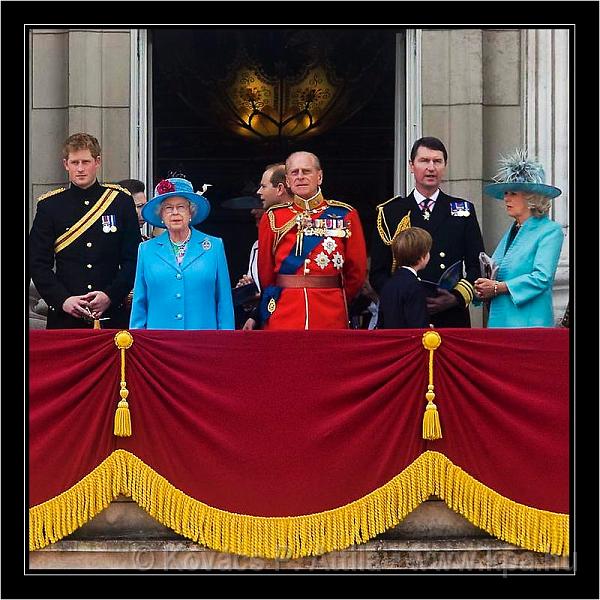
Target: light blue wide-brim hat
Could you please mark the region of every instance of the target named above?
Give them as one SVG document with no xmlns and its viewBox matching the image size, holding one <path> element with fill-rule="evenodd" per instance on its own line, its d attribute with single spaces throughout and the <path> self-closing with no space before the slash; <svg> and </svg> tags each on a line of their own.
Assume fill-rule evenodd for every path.
<svg viewBox="0 0 600 600">
<path fill-rule="evenodd" d="M 522 191 L 543 196 L 549 198 L 555 198 L 563 192 L 558 188 L 545 183 L 545 175 L 543 167 L 537 162 L 527 157 L 527 150 L 517 149 L 514 154 L 501 158 L 499 162 L 500 168 L 498 174 L 492 178 L 496 183 L 486 185 L 483 189 L 484 193 L 496 199 L 503 200 L 505 191 Z"/>
<path fill-rule="evenodd" d="M 155 188 L 154 192 L 155 194 L 154 198 L 146 203 L 142 209 L 142 218 L 147 222 L 156 227 L 165 227 L 160 216 L 160 205 L 165 199 L 176 196 L 186 198 L 196 207 L 196 211 L 191 220 L 190 225 L 197 225 L 206 219 L 210 212 L 210 204 L 201 192 L 194 192 L 193 186 L 188 180 L 181 178 L 174 177 L 160 181 Z"/>
</svg>

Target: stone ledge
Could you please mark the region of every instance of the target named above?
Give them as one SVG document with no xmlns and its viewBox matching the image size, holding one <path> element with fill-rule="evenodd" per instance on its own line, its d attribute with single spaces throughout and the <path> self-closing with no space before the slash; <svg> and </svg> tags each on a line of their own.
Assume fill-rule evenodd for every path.
<svg viewBox="0 0 600 600">
<path fill-rule="evenodd" d="M 93 519 L 66 538 L 71 540 L 146 539 L 183 540 L 184 538 L 155 520 L 130 499 L 120 496 Z M 486 532 L 474 526 L 460 515 L 449 509 L 443 501 L 438 499 L 429 499 L 420 505 L 395 527 L 379 535 L 376 539 L 410 539 L 483 537 L 492 539 Z"/>
<path fill-rule="evenodd" d="M 397 569 L 416 571 L 421 570 L 504 571 L 513 569 L 555 572 L 569 570 L 569 558 L 527 551 L 495 539 L 467 539 L 460 540 L 429 540 L 425 541 L 403 540 L 376 540 L 340 551 L 292 560 L 271 560 L 246 557 L 213 551 L 190 541 L 149 541 L 127 540 L 84 541 L 64 540 L 29 554 L 29 569 L 133 569 L 142 571 L 153 570 L 287 570 L 342 570 L 351 571 Z"/>
</svg>

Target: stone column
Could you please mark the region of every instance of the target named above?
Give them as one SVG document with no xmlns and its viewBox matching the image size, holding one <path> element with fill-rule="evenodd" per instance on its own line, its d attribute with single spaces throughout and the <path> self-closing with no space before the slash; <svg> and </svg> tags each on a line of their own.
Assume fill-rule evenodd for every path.
<svg viewBox="0 0 600 600">
<path fill-rule="evenodd" d="M 424 30 L 422 37 L 422 108 L 423 120 L 422 135 L 439 137 L 446 145 L 448 152 L 448 166 L 443 187 L 446 192 L 470 200 L 474 205 L 482 225 L 482 210 L 481 191 L 482 187 L 483 119 L 483 79 L 482 72 L 483 50 L 483 32 L 477 29 L 460 29 L 456 30 Z M 472 326 L 482 327 L 482 309 L 471 308 Z"/>
<path fill-rule="evenodd" d="M 563 193 L 553 203 L 551 217 L 562 225 L 565 236 L 554 285 L 554 315 L 557 322 L 562 318 L 569 296 L 569 156 L 570 152 L 569 127 L 570 104 L 569 99 L 569 31 L 565 29 L 524 30 L 525 52 L 523 74 L 523 85 L 525 92 L 524 120 L 525 124 L 524 140 L 531 154 L 535 155 L 544 166 L 547 182 L 560 188 Z"/>
<path fill-rule="evenodd" d="M 484 92 L 483 125 L 483 183 L 489 183 L 498 170 L 498 163 L 500 156 L 509 154 L 522 145 L 521 62 L 521 31 L 517 29 L 485 30 L 483 36 L 483 70 Z M 484 196 L 483 201 L 482 227 L 486 252 L 491 255 L 505 231 L 511 224 L 512 220 L 507 214 L 503 202 Z"/>
<path fill-rule="evenodd" d="M 61 160 L 61 146 L 68 133 L 69 44 L 69 30 L 51 29 L 34 29 L 30 31 L 29 76 L 31 93 L 29 97 L 29 117 L 30 121 L 29 136 L 29 221 L 30 225 L 35 214 L 35 199 L 41 194 L 64 184 L 67 178 Z"/>
</svg>

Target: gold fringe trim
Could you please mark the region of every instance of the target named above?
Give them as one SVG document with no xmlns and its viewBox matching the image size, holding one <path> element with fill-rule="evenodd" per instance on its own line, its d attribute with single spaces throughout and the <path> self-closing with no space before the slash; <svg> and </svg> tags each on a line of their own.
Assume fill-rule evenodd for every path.
<svg viewBox="0 0 600 600">
<path fill-rule="evenodd" d="M 474 479 L 440 453 L 428 450 L 386 484 L 363 497 L 344 506 L 319 513 L 289 517 L 260 517 L 227 512 L 207 505 L 185 494 L 130 452 L 117 449 L 86 477 L 61 495 L 29 509 L 29 549 L 37 550 L 68 535 L 95 516 L 120 494 L 128 496 L 160 523 L 189 539 L 218 551 L 253 557 L 291 559 L 322 554 L 362 543 L 395 526 L 420 504 L 432 495 L 438 495 L 450 507 L 472 523 L 498 538 L 530 550 L 547 553 L 567 555 L 569 551 L 569 516 L 528 507 L 505 498 Z"/>
<path fill-rule="evenodd" d="M 107 183 L 105 182 L 101 184 L 104 187 L 106 187 L 118 190 L 132 197 L 132 193 L 130 191 L 119 184 L 113 183 Z"/>
<path fill-rule="evenodd" d="M 68 188 L 64 187 L 61 187 L 56 189 L 48 191 L 49 192 L 44 193 L 37 198 L 37 202 L 41 201 L 56 194 L 60 193 L 66 190 Z"/>
</svg>

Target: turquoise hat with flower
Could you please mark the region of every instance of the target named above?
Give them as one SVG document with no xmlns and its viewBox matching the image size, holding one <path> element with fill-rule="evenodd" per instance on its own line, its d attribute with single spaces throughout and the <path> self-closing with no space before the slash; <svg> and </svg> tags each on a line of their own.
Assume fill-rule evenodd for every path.
<svg viewBox="0 0 600 600">
<path fill-rule="evenodd" d="M 176 196 L 185 198 L 190 201 L 195 208 L 195 211 L 191 218 L 190 225 L 197 225 L 206 219 L 210 212 L 210 204 L 203 194 L 210 184 L 204 184 L 202 191 L 194 191 L 192 184 L 186 179 L 179 177 L 173 177 L 164 179 L 157 184 L 154 191 L 155 195 L 153 199 L 147 202 L 142 209 L 142 218 L 147 222 L 156 227 L 165 227 L 160 216 L 160 205 L 165 199 Z"/>
<path fill-rule="evenodd" d="M 499 164 L 500 168 L 497 175 L 492 178 L 496 183 L 486 185 L 483 189 L 484 193 L 494 198 L 502 200 L 506 191 L 522 191 L 543 196 L 549 198 L 555 198 L 563 192 L 558 188 L 545 183 L 545 174 L 542 165 L 527 156 L 527 149 L 516 149 L 512 155 L 501 157 Z"/>
</svg>

